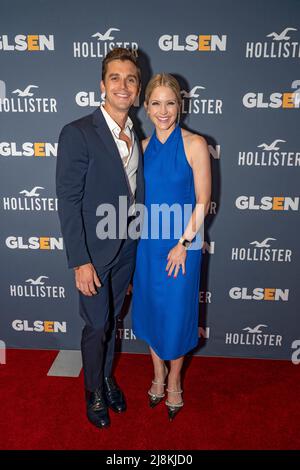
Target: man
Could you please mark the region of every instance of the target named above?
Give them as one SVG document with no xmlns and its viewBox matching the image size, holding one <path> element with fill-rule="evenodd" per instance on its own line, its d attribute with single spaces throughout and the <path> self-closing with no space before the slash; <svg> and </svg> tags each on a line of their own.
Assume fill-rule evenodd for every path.
<svg viewBox="0 0 300 470">
<path fill-rule="evenodd" d="M 110 426 L 108 407 L 118 413 L 126 410 L 125 399 L 112 374 L 116 326 L 116 318 L 120 312 L 134 268 L 137 241 L 124 234 L 124 222 L 119 205 L 119 196 L 128 201 L 128 219 L 126 212 L 125 228 L 126 232 L 135 211 L 135 204 L 143 203 L 144 189 L 142 158 L 138 140 L 128 113 L 140 93 L 141 75 L 136 58 L 129 50 L 122 48 L 115 48 L 103 59 L 102 70 L 101 92 L 105 95 L 105 104 L 91 114 L 68 124 L 63 128 L 59 138 L 56 181 L 57 185 L 58 209 L 65 244 L 69 267 L 75 269 L 75 280 L 79 293 L 79 312 L 85 322 L 81 342 L 88 420 L 99 428 Z M 104 238 L 97 214 L 104 214 L 100 205 L 112 205 L 116 213 L 117 235 L 111 234 L 111 238 Z"/>
</svg>

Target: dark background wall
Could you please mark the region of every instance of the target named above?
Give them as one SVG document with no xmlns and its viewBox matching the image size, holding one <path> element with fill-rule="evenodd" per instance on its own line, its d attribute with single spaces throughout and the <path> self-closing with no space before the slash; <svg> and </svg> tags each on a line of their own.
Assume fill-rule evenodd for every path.
<svg viewBox="0 0 300 470">
<path fill-rule="evenodd" d="M 299 236 L 299 124 L 300 50 L 299 1 L 220 0 L 129 2 L 114 1 L 2 0 L 0 19 L 0 187 L 1 235 L 0 296 L 1 302 L 0 337 L 8 347 L 29 348 L 79 349 L 81 324 L 77 311 L 77 299 L 72 272 L 67 269 L 57 214 L 54 183 L 57 141 L 60 129 L 66 123 L 94 110 L 100 99 L 99 84 L 102 58 L 113 44 L 137 49 L 143 72 L 143 86 L 155 72 L 165 71 L 176 75 L 185 93 L 182 126 L 205 136 L 210 147 L 213 179 L 213 192 L 211 212 L 206 221 L 200 300 L 200 348 L 194 353 L 206 355 L 290 359 L 293 341 L 299 338 Z M 145 345 L 132 337 L 129 301 L 129 314 L 119 322 L 119 345 L 124 351 L 145 352 Z M 132 114 L 140 138 L 153 131 L 141 105 Z"/>
</svg>

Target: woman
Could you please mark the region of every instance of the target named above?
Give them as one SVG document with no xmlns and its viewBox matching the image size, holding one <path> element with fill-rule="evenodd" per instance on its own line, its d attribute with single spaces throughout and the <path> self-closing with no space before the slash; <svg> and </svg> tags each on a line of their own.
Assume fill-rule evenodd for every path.
<svg viewBox="0 0 300 470">
<path fill-rule="evenodd" d="M 155 128 L 153 135 L 143 141 L 145 181 L 145 204 L 146 208 L 143 233 L 138 246 L 136 267 L 133 283 L 133 302 L 132 307 L 133 329 L 136 336 L 145 340 L 149 345 L 154 368 L 154 379 L 148 393 L 151 407 L 156 406 L 165 395 L 164 390 L 167 381 L 167 398 L 166 402 L 170 421 L 174 418 L 183 405 L 180 374 L 184 359 L 184 355 L 196 346 L 198 341 L 198 307 L 201 255 L 201 246 L 195 249 L 189 244 L 193 241 L 203 222 L 209 208 L 211 188 L 210 161 L 207 144 L 204 138 L 180 128 L 178 124 L 180 115 L 181 103 L 180 87 L 176 79 L 168 74 L 158 74 L 151 79 L 147 86 L 145 94 L 145 109 Z M 181 209 L 180 216 L 174 215 L 169 211 L 169 224 L 162 221 L 166 214 L 160 216 L 159 222 L 155 221 L 152 210 L 162 205 L 169 208 L 175 204 Z M 187 221 L 182 221 L 182 214 L 185 207 L 191 208 Z M 165 364 L 166 360 L 170 361 L 170 371 Z M 182 231 L 178 234 L 178 220 Z"/>
</svg>

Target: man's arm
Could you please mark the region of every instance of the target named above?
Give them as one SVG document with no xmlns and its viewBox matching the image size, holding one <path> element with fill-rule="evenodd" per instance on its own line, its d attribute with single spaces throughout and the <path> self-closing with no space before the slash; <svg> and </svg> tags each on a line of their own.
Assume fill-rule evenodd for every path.
<svg viewBox="0 0 300 470">
<path fill-rule="evenodd" d="M 86 246 L 85 233 L 82 217 L 82 200 L 84 192 L 85 182 L 88 165 L 88 159 L 86 143 L 83 135 L 79 129 L 71 125 L 68 125 L 63 128 L 59 138 L 57 163 L 56 172 L 56 189 L 58 200 L 58 210 L 62 232 L 65 244 L 68 262 L 68 266 L 75 269 L 75 277 L 76 287 L 84 294 L 90 296 L 97 293 L 95 286 L 101 287 L 101 283 L 93 266 Z"/>
<path fill-rule="evenodd" d="M 64 239 L 69 267 L 71 268 L 90 263 L 90 257 L 86 246 L 85 233 L 82 217 L 82 200 L 84 192 L 85 181 L 88 165 L 88 160 L 87 149 L 83 134 L 79 129 L 69 124 L 62 129 L 59 139 L 56 173 L 56 189 L 58 200 L 58 212 L 60 220 L 62 233 Z"/>
</svg>

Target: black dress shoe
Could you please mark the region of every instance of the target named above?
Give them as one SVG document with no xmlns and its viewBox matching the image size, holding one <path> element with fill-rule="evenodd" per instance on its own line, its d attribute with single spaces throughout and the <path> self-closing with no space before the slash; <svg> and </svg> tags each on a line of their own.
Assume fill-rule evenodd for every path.
<svg viewBox="0 0 300 470">
<path fill-rule="evenodd" d="M 90 422 L 98 428 L 102 428 L 109 427 L 110 423 L 110 420 L 106 403 L 101 390 L 96 390 L 98 391 L 92 392 L 86 391 L 87 412 L 87 416 Z"/>
<path fill-rule="evenodd" d="M 104 392 L 107 405 L 114 411 L 118 413 L 124 412 L 126 409 L 126 404 L 124 396 L 121 390 L 116 383 L 113 377 L 105 377 L 104 380 Z"/>
</svg>

